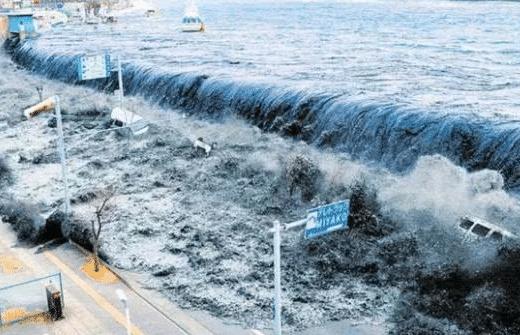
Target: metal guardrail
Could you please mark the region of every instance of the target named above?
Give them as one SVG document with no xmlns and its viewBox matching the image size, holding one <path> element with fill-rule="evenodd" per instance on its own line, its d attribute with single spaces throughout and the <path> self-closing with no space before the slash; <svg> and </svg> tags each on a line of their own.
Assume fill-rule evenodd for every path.
<svg viewBox="0 0 520 335">
<path fill-rule="evenodd" d="M 61 296 L 61 304 L 63 309 L 65 307 L 62 277 L 61 272 L 46 276 L 33 279 L 4 287 L 0 287 L 0 327 L 5 325 L 19 322 L 34 316 L 36 311 L 42 313 L 47 312 L 47 298 L 44 285 L 53 284 L 59 288 Z M 19 315 L 12 316 L 5 320 L 4 319 L 10 310 L 16 310 L 23 311 L 23 313 L 14 313 Z"/>
</svg>

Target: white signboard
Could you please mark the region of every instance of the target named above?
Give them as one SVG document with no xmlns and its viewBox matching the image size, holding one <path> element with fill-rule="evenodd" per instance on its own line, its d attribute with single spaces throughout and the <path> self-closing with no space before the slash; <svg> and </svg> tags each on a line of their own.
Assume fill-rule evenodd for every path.
<svg viewBox="0 0 520 335">
<path fill-rule="evenodd" d="M 93 79 L 106 78 L 110 76 L 111 69 L 110 56 L 109 54 L 102 54 L 104 55 L 82 56 L 79 57 L 78 66 L 78 73 L 80 81 Z"/>
</svg>

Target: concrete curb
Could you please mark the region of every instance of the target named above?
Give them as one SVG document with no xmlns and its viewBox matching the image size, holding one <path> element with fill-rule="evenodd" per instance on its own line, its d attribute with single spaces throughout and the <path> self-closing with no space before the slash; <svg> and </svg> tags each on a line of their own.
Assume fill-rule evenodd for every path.
<svg viewBox="0 0 520 335">
<path fill-rule="evenodd" d="M 169 306 L 165 303 L 157 307 L 157 303 L 152 301 L 146 297 L 150 292 L 145 293 L 143 289 L 139 288 L 139 283 L 127 278 L 118 271 L 116 270 L 101 259 L 100 262 L 106 267 L 127 287 L 151 307 L 161 314 L 165 318 L 177 326 L 188 335 L 216 335 L 197 321 L 181 310 L 173 305 L 169 304 Z M 92 253 L 73 241 L 69 240 L 69 244 L 74 247 L 86 256 L 92 255 Z"/>
</svg>

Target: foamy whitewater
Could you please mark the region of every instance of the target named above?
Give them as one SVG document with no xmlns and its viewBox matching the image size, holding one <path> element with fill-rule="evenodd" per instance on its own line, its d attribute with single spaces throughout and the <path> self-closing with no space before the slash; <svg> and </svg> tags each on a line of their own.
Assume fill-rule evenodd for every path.
<svg viewBox="0 0 520 335">
<path fill-rule="evenodd" d="M 153 5 L 160 7 L 160 15 L 146 19 L 141 9 L 125 15 L 114 25 L 71 25 L 59 27 L 16 50 L 13 58 L 19 63 L 49 77 L 77 83 L 74 55 L 107 51 L 123 56 L 127 94 L 141 95 L 164 106 L 179 107 L 205 117 L 218 117 L 234 114 L 249 120 L 263 130 L 282 133 L 321 147 L 328 147 L 350 154 L 355 158 L 378 163 L 397 171 L 410 168 L 421 155 L 440 154 L 471 170 L 486 168 L 497 170 L 504 176 L 506 188 L 513 189 L 519 185 L 520 134 L 518 116 L 520 89 L 520 6 L 514 2 L 330 1 L 201 1 L 196 3 L 208 29 L 204 34 L 181 34 L 180 25 L 186 3 L 164 1 Z M 113 77 L 110 81 L 98 81 L 88 84 L 109 91 L 117 86 Z"/>
</svg>

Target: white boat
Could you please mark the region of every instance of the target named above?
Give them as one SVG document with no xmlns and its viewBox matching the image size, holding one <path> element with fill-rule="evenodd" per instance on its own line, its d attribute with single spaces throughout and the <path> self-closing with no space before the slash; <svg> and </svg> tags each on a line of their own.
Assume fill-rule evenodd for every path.
<svg viewBox="0 0 520 335">
<path fill-rule="evenodd" d="M 147 9 L 145 12 L 145 16 L 148 17 L 156 16 L 157 15 L 157 11 L 154 9 Z"/>
<path fill-rule="evenodd" d="M 86 19 L 87 18 L 83 15 L 75 13 L 72 14 L 68 16 L 69 23 L 73 24 L 77 24 L 84 23 Z"/>
<path fill-rule="evenodd" d="M 102 23 L 102 19 L 100 17 L 93 15 L 87 15 L 85 19 L 85 23 L 89 25 L 96 25 Z"/>
<path fill-rule="evenodd" d="M 38 22 L 38 26 L 44 29 L 50 28 L 54 26 L 66 24 L 68 21 L 68 17 L 63 13 L 58 11 L 50 10 L 35 10 L 33 14 L 33 18 Z"/>
<path fill-rule="evenodd" d="M 86 15 L 83 3 L 78 3 L 66 2 L 65 1 L 63 10 L 66 15 L 67 15 L 69 24 L 70 23 L 75 24 L 83 23 L 85 21 Z"/>
<path fill-rule="evenodd" d="M 198 12 L 197 7 L 193 4 L 192 4 L 186 8 L 184 16 L 182 22 L 182 32 L 205 32 L 205 26 Z"/>
<path fill-rule="evenodd" d="M 118 22 L 118 20 L 117 16 L 111 15 L 102 15 L 101 18 L 102 22 L 107 24 L 116 23 Z"/>
</svg>

